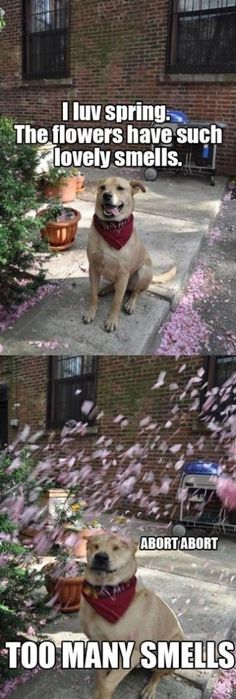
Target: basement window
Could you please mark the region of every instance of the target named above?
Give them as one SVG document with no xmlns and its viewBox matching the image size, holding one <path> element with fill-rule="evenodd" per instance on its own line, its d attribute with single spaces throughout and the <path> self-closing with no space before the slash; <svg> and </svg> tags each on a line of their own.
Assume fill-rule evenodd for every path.
<svg viewBox="0 0 236 699">
<path fill-rule="evenodd" d="M 170 0 L 169 36 L 168 57 L 168 71 L 174 73 L 232 73 L 236 72 L 236 0 Z"/>
<path fill-rule="evenodd" d="M 24 79 L 49 79 L 66 78 L 69 74 L 69 0 L 23 0 L 23 75 Z"/>
<path fill-rule="evenodd" d="M 94 418 L 88 414 L 92 412 L 95 405 L 96 397 L 97 358 L 93 356 L 59 356 L 59 357 L 49 357 L 48 392 L 48 418 L 47 422 L 49 427 L 61 427 L 67 422 L 72 420 L 84 422 L 88 422 L 90 426 L 94 425 Z M 82 412 L 82 407 L 85 401 L 91 402 L 94 406 L 86 413 Z"/>
</svg>

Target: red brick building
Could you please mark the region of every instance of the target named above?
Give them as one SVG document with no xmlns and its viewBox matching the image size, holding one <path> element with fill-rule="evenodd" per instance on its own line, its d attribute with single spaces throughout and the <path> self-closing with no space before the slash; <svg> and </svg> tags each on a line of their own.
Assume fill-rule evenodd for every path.
<svg viewBox="0 0 236 699">
<path fill-rule="evenodd" d="M 47 126 L 60 121 L 62 100 L 78 100 L 82 103 L 134 103 L 138 100 L 148 103 L 166 104 L 170 107 L 185 111 L 190 118 L 227 122 L 223 146 L 219 147 L 218 169 L 227 174 L 234 174 L 236 170 L 236 0 L 137 0 L 56 0 L 1 0 L 1 6 L 6 12 L 6 26 L 0 37 L 0 113 L 13 116 L 19 120 Z"/>
<path fill-rule="evenodd" d="M 121 443 L 123 450 L 140 440 L 140 420 L 147 415 L 160 427 L 160 439 L 149 452 L 144 471 L 154 471 L 156 483 L 160 483 L 165 468 L 173 480 L 171 495 L 173 503 L 179 482 L 179 471 L 175 470 L 175 461 L 183 456 L 190 459 L 203 458 L 221 462 L 227 467 L 232 467 L 232 463 L 228 462 L 228 452 L 213 439 L 201 420 L 199 408 L 191 409 L 192 404 L 201 394 L 204 383 L 210 387 L 222 384 L 236 369 L 236 357 L 219 357 L 207 359 L 200 357 L 175 359 L 170 357 L 74 357 L 0 357 L 0 436 L 2 444 L 14 439 L 26 423 L 34 430 L 57 431 L 67 421 L 73 419 L 88 419 L 90 426 L 88 435 L 82 438 L 86 449 L 90 450 L 98 438 L 104 435 L 112 442 L 114 448 Z M 100 416 L 98 421 L 82 415 L 81 406 L 85 400 L 93 402 Z M 200 382 L 192 385 L 193 395 L 186 389 L 186 384 L 203 366 L 205 371 Z M 155 390 L 151 390 L 161 371 L 166 372 L 164 385 Z M 178 419 L 167 427 L 177 400 L 180 407 Z M 170 453 L 169 446 L 176 442 L 181 443 L 181 452 L 176 456 Z M 114 420 L 120 413 L 129 423 L 115 425 Z M 112 482 L 116 465 L 112 462 L 108 472 L 108 480 Z M 168 449 L 162 446 L 168 440 Z M 133 504 L 132 508 L 136 512 L 137 506 Z M 164 505 L 166 500 L 161 496 Z"/>
</svg>

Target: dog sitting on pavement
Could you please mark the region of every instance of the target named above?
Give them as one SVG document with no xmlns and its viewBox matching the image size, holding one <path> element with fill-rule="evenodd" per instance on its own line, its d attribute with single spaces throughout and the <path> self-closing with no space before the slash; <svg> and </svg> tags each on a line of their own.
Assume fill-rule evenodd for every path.
<svg viewBox="0 0 236 699">
<path fill-rule="evenodd" d="M 145 246 L 141 241 L 135 228 L 133 215 L 134 201 L 134 194 L 140 190 L 145 193 L 145 186 L 138 180 L 129 181 L 120 177 L 109 177 L 100 183 L 97 190 L 95 212 L 89 233 L 87 249 L 89 264 L 90 290 L 90 301 L 89 306 L 83 317 L 84 323 L 90 323 L 95 319 L 99 295 L 104 295 L 114 289 L 114 298 L 108 318 L 105 324 L 105 329 L 109 332 L 116 331 L 120 312 L 126 291 L 130 292 L 129 298 L 124 305 L 124 309 L 129 315 L 134 312 L 139 294 L 147 289 L 152 281 L 161 283 L 165 283 L 174 277 L 176 273 L 176 265 L 161 275 L 153 277 L 153 268 L 150 256 Z M 99 292 L 99 284 L 101 276 L 107 278 L 111 283 Z"/>
<path fill-rule="evenodd" d="M 135 667 L 139 665 L 140 659 L 140 644 L 145 641 L 182 641 L 183 633 L 175 614 L 163 600 L 153 592 L 144 586 L 142 582 L 136 578 L 137 564 L 135 554 L 137 546 L 133 541 L 108 532 L 91 536 L 87 544 L 87 564 L 82 593 L 80 613 L 82 629 L 89 639 L 97 642 L 106 641 L 135 641 L 134 649 L 131 660 L 131 667 L 127 669 L 97 670 L 96 687 L 92 699 L 111 699 L 114 691 L 123 678 Z M 156 688 L 163 676 L 174 671 L 157 669 L 144 689 L 142 695 L 144 699 L 154 699 L 156 695 Z"/>
</svg>

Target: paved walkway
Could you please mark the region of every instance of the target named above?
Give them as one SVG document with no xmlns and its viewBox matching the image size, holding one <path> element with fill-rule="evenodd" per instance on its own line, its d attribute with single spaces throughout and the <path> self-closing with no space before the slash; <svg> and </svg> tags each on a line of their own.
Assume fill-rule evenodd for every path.
<svg viewBox="0 0 236 699">
<path fill-rule="evenodd" d="M 172 303 L 176 304 L 189 276 L 194 261 L 198 255 L 203 239 L 218 211 L 226 182 L 225 178 L 218 177 L 215 187 L 210 187 L 207 180 L 177 176 L 160 176 L 154 183 L 146 183 L 147 192 L 135 195 L 135 218 L 137 227 L 141 237 L 151 253 L 156 273 L 166 269 L 175 261 L 177 265 L 177 275 L 168 288 L 159 288 L 152 286 L 149 291 L 141 295 L 135 314 L 131 317 L 121 312 L 118 332 L 109 334 L 104 331 L 104 324 L 111 302 L 111 296 L 101 300 L 97 316 L 95 322 L 88 326 L 83 324 L 82 317 L 89 293 L 88 268 L 86 245 L 88 231 L 93 213 L 96 188 L 96 181 L 101 175 L 100 171 L 86 171 L 87 186 L 83 195 L 72 204 L 81 211 L 82 216 L 75 245 L 68 251 L 52 257 L 47 266 L 48 278 L 58 282 L 58 292 L 47 297 L 26 313 L 17 321 L 12 329 L 2 334 L 0 341 L 6 354 L 41 354 L 45 351 L 42 347 L 29 343 L 56 341 L 54 352 L 110 354 L 143 354 L 150 350 L 159 327 L 168 315 Z M 156 295 L 159 291 L 165 294 L 166 298 Z"/>
</svg>

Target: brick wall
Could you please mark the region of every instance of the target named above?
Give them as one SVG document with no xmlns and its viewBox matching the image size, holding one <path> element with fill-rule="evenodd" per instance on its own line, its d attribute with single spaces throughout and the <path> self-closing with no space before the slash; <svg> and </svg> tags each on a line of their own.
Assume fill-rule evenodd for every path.
<svg viewBox="0 0 236 699">
<path fill-rule="evenodd" d="M 188 458 L 204 458 L 219 461 L 227 465 L 227 455 L 223 448 L 219 451 L 219 444 L 214 442 L 198 419 L 198 413 L 191 412 L 189 398 L 184 392 L 187 382 L 203 365 L 203 357 L 196 357 L 176 360 L 170 357 L 104 357 L 98 358 L 97 395 L 97 409 L 104 413 L 98 423 L 98 435 L 86 437 L 84 444 L 89 451 L 98 437 L 103 435 L 112 440 L 112 448 L 115 458 L 120 452 L 115 449 L 121 445 L 123 451 L 138 441 L 142 444 L 147 438 L 147 433 L 139 435 L 139 420 L 148 414 L 160 429 L 160 439 L 149 453 L 145 465 L 144 472 L 153 471 L 157 485 L 161 484 L 164 474 L 172 478 L 171 492 L 166 496 L 158 496 L 158 501 L 162 508 L 162 514 L 168 516 L 169 507 L 176 508 L 176 493 L 179 483 L 179 471 L 175 469 L 175 464 L 182 454 L 186 454 L 187 444 L 192 443 L 194 453 Z M 27 357 L 0 358 L 0 360 L 0 383 L 7 383 L 9 388 L 9 420 L 16 415 L 19 419 L 19 430 L 27 423 L 31 425 L 33 430 L 46 426 L 48 357 L 31 358 Z M 169 428 L 164 426 L 171 417 L 171 411 L 176 401 L 176 395 L 181 396 L 179 417 Z M 167 438 L 169 446 L 175 443 L 182 443 L 181 451 L 175 456 L 163 448 L 163 443 Z M 156 390 L 151 390 L 161 370 L 166 371 L 165 385 Z M 113 480 L 117 467 L 112 457 L 107 474 L 108 489 Z M 119 414 L 123 414 L 128 421 L 127 426 L 115 425 L 114 418 Z M 141 508 L 135 503 L 131 504 L 124 501 L 121 505 L 125 508 L 129 507 L 136 514 Z M 167 387 L 172 383 L 178 383 L 179 387 L 176 392 Z M 17 430 L 10 429 L 9 439 L 14 439 Z M 150 485 L 142 483 L 144 494 L 148 492 Z M 179 369 L 186 363 L 185 370 L 179 374 Z M 15 409 L 16 403 L 21 405 Z"/>
<path fill-rule="evenodd" d="M 236 76 L 229 76 L 220 83 L 213 75 L 198 82 L 199 77 L 167 76 L 165 72 L 165 62 L 168 28 L 168 0 L 118 0 L 86 0 L 71 0 L 70 76 L 72 81 L 71 86 L 59 81 L 46 85 L 41 80 L 26 84 L 21 79 L 22 61 L 21 47 L 22 39 L 21 0 L 1 0 L 1 5 L 6 12 L 7 25 L 0 37 L 0 113 L 11 115 L 22 121 L 26 120 L 49 126 L 60 119 L 60 102 L 64 99 L 76 99 L 83 103 L 105 103 L 134 102 L 138 99 L 152 103 L 165 103 L 170 107 L 186 111 L 191 118 L 224 121 L 229 125 L 224 136 L 224 145 L 219 147 L 218 170 L 230 174 L 236 173 Z"/>
<path fill-rule="evenodd" d="M 39 357 L 35 358 L 18 356 L 12 357 L 2 357 L 0 360 L 0 382 L 8 386 L 8 410 L 9 432 L 9 442 L 13 441 L 18 431 L 28 424 L 32 427 L 32 430 L 43 429 L 46 427 L 47 389 L 47 377 L 48 361 L 47 357 Z M 18 430 L 10 426 L 10 421 L 15 418 L 19 420 L 19 425 Z"/>
</svg>

